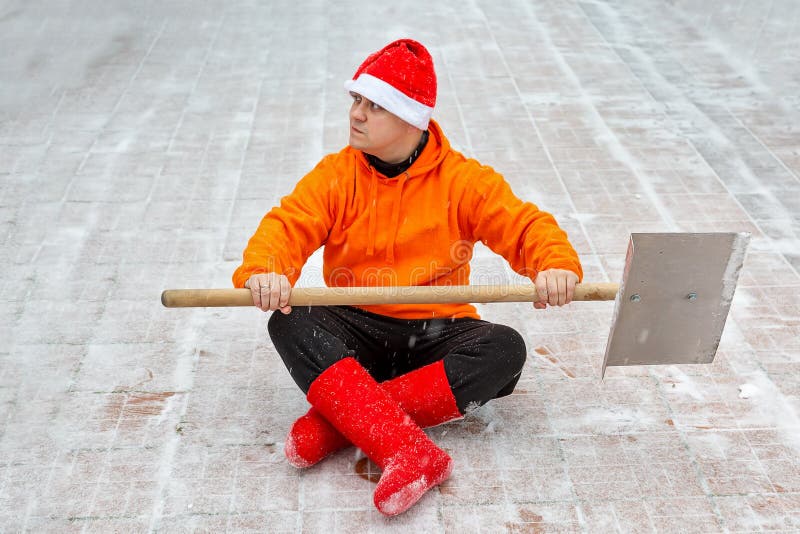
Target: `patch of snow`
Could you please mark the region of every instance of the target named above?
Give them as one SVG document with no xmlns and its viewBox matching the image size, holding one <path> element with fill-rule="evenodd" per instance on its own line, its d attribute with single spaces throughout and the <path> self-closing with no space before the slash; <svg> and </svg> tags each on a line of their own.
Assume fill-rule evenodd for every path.
<svg viewBox="0 0 800 534">
<path fill-rule="evenodd" d="M 617 433 L 621 433 L 638 430 L 644 427 L 650 426 L 655 422 L 653 417 L 645 410 L 635 406 L 621 406 L 617 405 L 612 407 L 595 407 L 587 409 L 583 417 L 583 423 L 606 434 Z"/>
<path fill-rule="evenodd" d="M 697 401 L 702 401 L 706 400 L 706 396 L 694 380 L 690 376 L 683 372 L 676 366 L 669 366 L 669 375 L 675 380 L 672 383 L 672 391 L 678 393 L 688 396 Z"/>
<path fill-rule="evenodd" d="M 739 386 L 739 397 L 744 399 L 748 399 L 754 396 L 757 396 L 759 392 L 758 388 L 752 384 L 746 383 Z"/>
<path fill-rule="evenodd" d="M 792 447 L 800 454 L 800 417 L 790 398 L 785 395 L 763 370 L 759 369 L 747 375 L 748 381 L 739 387 L 740 392 L 739 396 L 755 404 L 757 414 L 753 420 L 746 420 L 741 423 L 746 425 L 751 424 L 760 427 L 772 427 L 782 435 L 786 444 Z"/>
</svg>

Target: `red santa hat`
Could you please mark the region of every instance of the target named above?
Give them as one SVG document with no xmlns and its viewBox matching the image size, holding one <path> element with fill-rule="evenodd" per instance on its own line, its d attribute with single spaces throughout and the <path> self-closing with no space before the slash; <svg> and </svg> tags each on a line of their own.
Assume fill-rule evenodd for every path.
<svg viewBox="0 0 800 534">
<path fill-rule="evenodd" d="M 432 57 L 422 44 L 410 39 L 400 39 L 389 44 L 381 50 L 370 55 L 360 66 L 351 80 L 345 81 L 345 89 L 359 94 L 382 107 L 410 124 L 422 130 L 426 130 L 436 102 L 437 83 Z"/>
</svg>

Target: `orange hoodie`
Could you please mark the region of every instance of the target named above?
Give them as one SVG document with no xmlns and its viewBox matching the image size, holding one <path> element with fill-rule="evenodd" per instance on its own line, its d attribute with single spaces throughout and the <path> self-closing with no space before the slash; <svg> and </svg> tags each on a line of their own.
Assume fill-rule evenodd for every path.
<svg viewBox="0 0 800 534">
<path fill-rule="evenodd" d="M 568 269 L 583 277 L 580 262 L 566 235 L 551 215 L 516 197 L 503 177 L 490 168 L 453 150 L 436 122 L 431 120 L 429 139 L 422 153 L 407 171 L 394 178 L 385 178 L 371 166 L 362 152 L 348 146 L 338 153 L 325 156 L 312 171 L 299 181 L 294 190 L 264 217 L 243 253 L 243 261 L 233 274 L 234 287 L 243 287 L 250 276 L 257 273 L 274 272 L 286 275 L 294 286 L 308 257 L 324 244 L 323 275 L 327 286 L 468 285 L 473 245 L 479 240 L 507 260 L 515 271 L 533 280 L 539 271 L 553 268 Z M 361 306 L 365 310 L 397 318 L 468 317 L 480 318 L 471 304 L 393 305 Z"/>
</svg>

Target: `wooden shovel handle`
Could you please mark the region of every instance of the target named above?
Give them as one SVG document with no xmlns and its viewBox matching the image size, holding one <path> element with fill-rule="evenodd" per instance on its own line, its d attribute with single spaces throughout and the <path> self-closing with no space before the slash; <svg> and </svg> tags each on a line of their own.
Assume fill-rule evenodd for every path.
<svg viewBox="0 0 800 534">
<path fill-rule="evenodd" d="M 306 288 L 297 287 L 292 289 L 289 306 L 336 305 L 422 304 L 438 303 L 534 302 L 538 299 L 534 285 L 476 285 L 454 286 L 421 286 Z M 163 291 L 161 298 L 162 304 L 166 307 L 214 307 L 253 306 L 253 300 L 249 289 L 176 289 Z M 608 283 L 585 283 L 576 285 L 574 297 L 575 301 L 591 301 L 614 300 L 619 288 L 618 284 Z"/>
</svg>

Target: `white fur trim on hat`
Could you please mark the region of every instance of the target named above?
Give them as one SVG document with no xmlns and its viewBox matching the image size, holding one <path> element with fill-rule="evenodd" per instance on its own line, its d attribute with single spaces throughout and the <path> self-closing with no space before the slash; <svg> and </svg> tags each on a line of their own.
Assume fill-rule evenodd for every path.
<svg viewBox="0 0 800 534">
<path fill-rule="evenodd" d="M 363 73 L 355 80 L 347 80 L 344 85 L 345 89 L 359 94 L 374 102 L 406 122 L 422 130 L 427 129 L 429 121 L 432 116 L 433 108 L 425 105 L 413 99 L 386 82 L 369 74 Z"/>
</svg>

